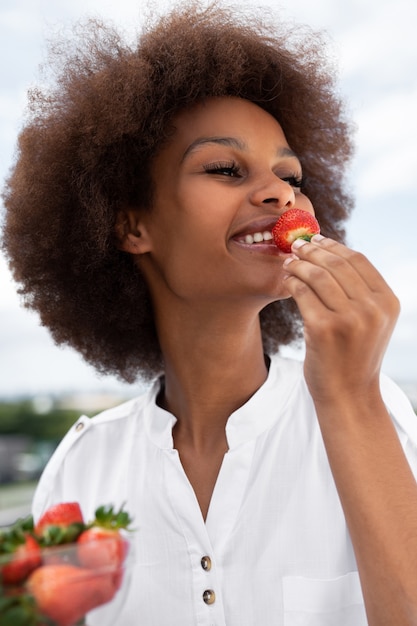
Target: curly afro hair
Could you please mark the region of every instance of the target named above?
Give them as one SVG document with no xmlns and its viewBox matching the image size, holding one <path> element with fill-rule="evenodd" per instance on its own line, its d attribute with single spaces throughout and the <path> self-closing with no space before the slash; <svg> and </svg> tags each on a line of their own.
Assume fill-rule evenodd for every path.
<svg viewBox="0 0 417 626">
<path fill-rule="evenodd" d="M 132 383 L 139 375 L 146 380 L 161 371 L 163 364 L 153 319 L 152 307 L 146 284 L 130 255 L 118 249 L 115 234 L 116 214 L 126 206 L 152 210 L 151 162 L 169 134 L 171 117 L 184 108 L 211 96 L 236 96 L 256 103 L 280 122 L 289 143 L 301 161 L 306 181 L 303 191 L 313 203 L 324 234 L 343 241 L 343 224 L 352 208 L 351 197 L 346 190 L 345 169 L 352 153 L 351 132 L 337 88 L 334 72 L 327 59 L 322 35 L 305 27 L 284 24 L 263 9 L 242 10 L 213 4 L 205 8 L 193 2 L 177 6 L 163 17 L 148 20 L 133 43 L 126 43 L 115 27 L 89 19 L 76 34 L 54 47 L 51 62 L 53 81 L 46 87 L 30 90 L 27 119 L 19 137 L 17 156 L 3 192 L 5 214 L 2 246 L 26 306 L 37 311 L 56 342 L 72 346 L 101 373 L 110 373 Z M 260 314 L 265 350 L 271 353 L 301 336 L 300 317 L 292 299 L 268 305 Z"/>
</svg>

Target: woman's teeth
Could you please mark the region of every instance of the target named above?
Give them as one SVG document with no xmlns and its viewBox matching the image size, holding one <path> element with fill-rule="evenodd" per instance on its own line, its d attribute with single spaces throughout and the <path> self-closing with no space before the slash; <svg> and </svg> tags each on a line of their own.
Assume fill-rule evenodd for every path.
<svg viewBox="0 0 417 626">
<path fill-rule="evenodd" d="M 259 232 L 252 234 L 247 234 L 241 241 L 247 244 L 259 243 L 265 241 L 269 241 L 273 239 L 272 233 L 269 231 L 265 231 L 263 232 Z"/>
</svg>

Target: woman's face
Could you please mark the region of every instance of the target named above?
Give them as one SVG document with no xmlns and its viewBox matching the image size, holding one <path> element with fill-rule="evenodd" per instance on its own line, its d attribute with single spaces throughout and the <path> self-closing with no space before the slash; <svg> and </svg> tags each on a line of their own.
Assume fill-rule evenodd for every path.
<svg viewBox="0 0 417 626">
<path fill-rule="evenodd" d="M 152 209 L 141 216 L 141 229 L 146 232 L 148 244 L 147 253 L 139 256 L 139 263 L 151 287 L 160 292 L 165 289 L 182 299 L 218 300 L 243 299 L 254 302 L 261 308 L 270 302 L 287 296 L 282 279 L 282 264 L 286 255 L 280 252 L 271 240 L 271 229 L 280 215 L 293 206 L 314 213 L 312 204 L 299 188 L 302 176 L 300 162 L 290 148 L 279 124 L 272 116 L 251 102 L 236 98 L 213 98 L 175 116 L 174 133 L 155 159 L 152 170 L 155 191 Z"/>
</svg>

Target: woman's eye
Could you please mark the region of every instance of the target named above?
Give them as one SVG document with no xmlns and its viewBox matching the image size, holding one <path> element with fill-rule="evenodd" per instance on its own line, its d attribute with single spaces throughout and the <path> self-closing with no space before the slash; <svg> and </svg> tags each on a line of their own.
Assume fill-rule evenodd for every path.
<svg viewBox="0 0 417 626">
<path fill-rule="evenodd" d="M 302 176 L 296 175 L 290 175 L 292 176 L 281 177 L 281 180 L 288 183 L 290 186 L 299 189 L 303 187 L 305 182 L 305 181 Z"/>
<path fill-rule="evenodd" d="M 225 163 L 220 162 L 218 163 L 213 163 L 205 165 L 204 168 L 205 172 L 209 174 L 219 174 L 224 176 L 233 177 L 238 177 L 240 174 L 239 166 L 233 162 L 229 162 Z"/>
</svg>

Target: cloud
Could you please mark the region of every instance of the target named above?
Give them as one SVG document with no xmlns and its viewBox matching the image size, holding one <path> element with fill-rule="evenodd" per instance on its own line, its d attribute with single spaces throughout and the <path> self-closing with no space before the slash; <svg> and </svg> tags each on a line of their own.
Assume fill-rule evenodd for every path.
<svg viewBox="0 0 417 626">
<path fill-rule="evenodd" d="M 396 0 L 395 7 L 391 1 L 366 0 L 368 1 L 356 0 L 351 14 L 357 15 L 354 22 L 350 21 L 349 27 L 339 33 L 340 49 L 343 53 L 342 60 L 344 75 L 354 75 L 358 78 L 365 78 L 363 86 L 373 90 L 387 89 L 409 84 L 414 72 L 415 65 L 417 61 L 417 48 L 415 44 L 415 25 L 417 21 L 417 5 L 414 0 Z M 408 73 L 411 68 L 413 73 Z"/>
<path fill-rule="evenodd" d="M 11 310 L 15 310 L 15 308 L 19 306 L 19 298 L 16 292 L 16 285 L 12 279 L 5 260 L 3 256 L 0 256 L 0 280 L 1 288 L 0 311 Z"/>
<path fill-rule="evenodd" d="M 411 381 L 416 382 L 417 362 L 416 352 L 417 344 L 417 291 L 415 287 L 417 272 L 417 259 L 412 257 L 406 258 L 401 258 L 401 245 L 387 247 L 387 269 L 384 276 L 401 303 L 401 312 L 390 343 L 384 363 L 384 368 L 387 373 L 398 380 Z"/>
<path fill-rule="evenodd" d="M 47 330 L 40 326 L 37 315 L 21 308 L 0 311 L 0 370 L 2 374 L 0 378 L 0 397 L 5 397 L 22 394 L 53 393 L 82 390 L 87 391 L 93 389 L 111 391 L 128 394 L 130 386 L 111 376 L 101 377 L 73 350 L 67 347 L 59 347 L 55 345 Z"/>
<path fill-rule="evenodd" d="M 357 177 L 356 182 L 357 193 L 365 198 L 397 193 L 403 194 L 409 192 L 415 193 L 415 180 L 417 169 L 417 153 L 415 144 L 417 135 L 417 84 L 411 89 L 388 94 L 383 98 L 378 99 L 362 110 L 358 112 L 356 119 L 358 130 L 357 142 L 359 147 L 357 155 L 356 170 Z"/>
<path fill-rule="evenodd" d="M 410 319 L 414 317 L 413 330 L 414 337 L 417 337 L 417 291 L 416 287 L 417 267 L 417 259 L 413 258 L 402 258 L 389 255 L 395 260 L 392 264 L 394 268 L 386 272 L 386 277 L 387 281 L 393 288 L 397 296 L 401 302 L 403 314 Z M 392 251 L 391 252 L 395 251 L 395 247 Z"/>
</svg>

